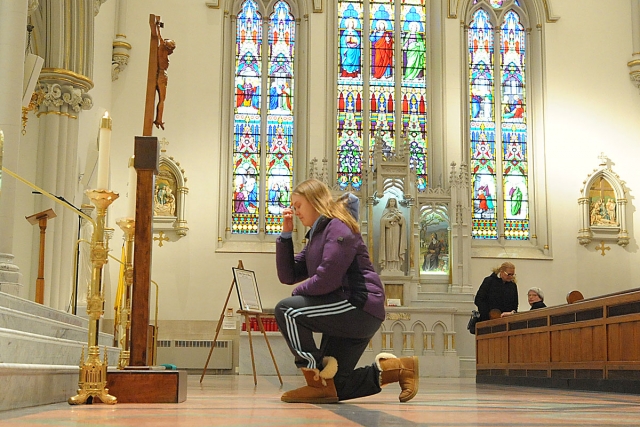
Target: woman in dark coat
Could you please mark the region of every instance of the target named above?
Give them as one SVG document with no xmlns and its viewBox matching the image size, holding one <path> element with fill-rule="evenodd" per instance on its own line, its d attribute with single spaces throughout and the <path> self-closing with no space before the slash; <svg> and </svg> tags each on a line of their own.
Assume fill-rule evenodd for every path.
<svg viewBox="0 0 640 427">
<path fill-rule="evenodd" d="M 518 308 L 518 292 L 516 282 L 515 266 L 509 262 L 504 262 L 500 267 L 493 269 L 492 274 L 484 279 L 475 297 L 475 303 L 480 313 L 480 317 L 479 321 L 490 320 L 490 312 L 497 309 L 502 317 L 516 313 Z"/>
</svg>

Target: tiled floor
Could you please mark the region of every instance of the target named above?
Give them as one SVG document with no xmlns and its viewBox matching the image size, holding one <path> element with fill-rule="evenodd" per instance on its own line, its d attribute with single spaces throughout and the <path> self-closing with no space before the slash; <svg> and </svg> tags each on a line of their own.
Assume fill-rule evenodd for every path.
<svg viewBox="0 0 640 427">
<path fill-rule="evenodd" d="M 125 426 L 145 427 L 258 426 L 342 426 L 390 427 L 397 426 L 462 427 L 481 426 L 493 427 L 508 426 L 564 426 L 589 427 L 612 426 L 640 426 L 640 396 L 487 385 L 476 385 L 473 379 L 433 379 L 421 378 L 419 394 L 410 402 L 401 405 L 397 399 L 399 388 L 394 383 L 377 395 L 331 405 L 287 404 L 279 400 L 281 392 L 303 385 L 303 377 L 283 377 L 285 385 L 281 388 L 276 376 L 258 377 L 258 385 L 254 387 L 253 376 L 206 376 L 201 385 L 198 375 L 189 375 L 187 402 L 177 404 L 117 404 L 112 406 L 101 404 L 71 406 L 65 403 L 0 413 L 0 427 L 74 426 L 78 427 Z"/>
</svg>

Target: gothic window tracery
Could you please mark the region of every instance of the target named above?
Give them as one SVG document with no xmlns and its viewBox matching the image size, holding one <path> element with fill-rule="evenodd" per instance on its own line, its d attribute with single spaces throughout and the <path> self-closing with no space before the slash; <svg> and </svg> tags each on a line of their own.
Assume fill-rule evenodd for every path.
<svg viewBox="0 0 640 427">
<path fill-rule="evenodd" d="M 240 10 L 236 18 L 233 123 L 233 134 L 231 208 L 231 234 L 256 235 L 263 231 L 267 235 L 275 235 L 281 231 L 281 211 L 289 202 L 290 192 L 293 188 L 295 107 L 294 103 L 296 24 L 290 3 L 280 0 L 274 3 L 270 10 L 264 11 L 261 3 L 255 0 L 246 0 L 241 3 Z"/>
<path fill-rule="evenodd" d="M 501 238 L 514 241 L 527 241 L 531 238 L 530 221 L 530 185 L 529 154 L 531 150 L 529 109 L 528 66 L 527 60 L 529 45 L 528 34 L 525 28 L 526 14 L 519 1 L 509 0 L 475 0 L 471 10 L 467 31 L 468 65 L 468 126 L 469 130 L 471 181 L 473 208 L 473 238 L 477 240 L 495 240 Z"/>
<path fill-rule="evenodd" d="M 418 191 L 425 191 L 428 185 L 427 154 L 427 47 L 426 8 L 424 0 L 339 0 L 337 4 L 338 57 L 336 102 L 337 106 L 336 131 L 337 184 L 343 189 L 350 187 L 358 191 L 362 185 L 363 171 L 373 164 L 373 148 L 377 139 L 382 141 L 381 148 L 385 157 L 396 153 L 399 141 L 406 142 L 409 147 L 412 168 L 416 174 L 416 184 Z"/>
</svg>

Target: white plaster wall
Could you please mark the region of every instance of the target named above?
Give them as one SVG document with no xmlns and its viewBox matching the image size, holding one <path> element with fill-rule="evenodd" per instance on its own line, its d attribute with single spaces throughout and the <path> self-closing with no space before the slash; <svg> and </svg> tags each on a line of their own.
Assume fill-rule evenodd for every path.
<svg viewBox="0 0 640 427">
<path fill-rule="evenodd" d="M 229 87 L 223 80 L 222 43 L 232 43 L 223 33 L 225 1 L 220 9 L 207 9 L 203 2 L 129 0 L 125 33 L 132 47 L 128 67 L 111 83 L 111 45 L 115 36 L 115 1 L 104 2 L 96 19 L 93 109 L 81 113 L 79 163 L 82 172 L 87 153 L 95 143 L 99 120 L 105 109 L 113 116 L 111 167 L 111 187 L 122 196 L 112 206 L 108 224 L 116 229 L 112 242 L 113 254 L 119 257 L 122 234 L 114 222 L 126 213 L 127 160 L 133 152 L 134 137 L 142 134 L 149 42 L 149 13 L 161 16 L 165 25 L 162 36 L 176 40 L 177 47 L 170 59 L 168 91 L 164 115 L 166 131 L 154 129 L 154 136 L 169 139 L 168 154 L 180 162 L 188 177 L 187 218 L 190 234 L 176 241 L 153 246 L 153 278 L 160 286 L 159 317 L 164 320 L 217 320 L 230 287 L 232 267 L 242 258 L 246 268 L 256 270 L 264 306 L 271 307 L 292 290 L 278 282 L 272 253 L 216 253 L 218 234 L 218 207 L 220 198 L 227 197 L 227 188 L 220 188 L 220 144 L 227 144 L 227 123 L 222 123 L 222 95 Z M 640 221 L 634 205 L 640 182 L 636 164 L 640 156 L 640 92 L 631 84 L 626 64 L 632 55 L 630 7 L 627 1 L 607 2 L 606 7 L 598 0 L 554 0 L 554 13 L 562 18 L 556 23 L 545 25 L 546 96 L 545 111 L 547 156 L 546 161 L 552 260 L 515 260 L 519 278 L 521 310 L 526 308 L 526 289 L 534 285 L 544 288 L 548 305 L 562 304 L 568 290 L 580 289 L 586 297 L 638 286 L 638 232 L 631 226 L 631 243 L 625 249 L 612 243 L 604 257 L 594 250 L 595 242 L 585 248 L 578 244 L 579 212 L 577 202 L 584 179 L 599 163 L 598 155 L 603 151 L 614 163 L 613 168 L 630 188 L 629 217 L 631 225 Z M 335 152 L 324 142 L 331 140 L 333 119 L 326 115 L 333 91 L 328 75 L 335 71 L 326 54 L 334 51 L 327 33 L 328 12 L 321 14 L 309 13 L 309 42 L 299 47 L 309 50 L 308 84 L 297 89 L 306 93 L 309 117 L 307 160 Z M 445 164 L 462 159 L 461 96 L 460 18 L 444 20 L 445 51 L 442 55 L 445 93 L 442 114 Z M 27 238 L 15 253 L 28 286 L 36 277 L 28 277 L 31 248 L 31 229 L 16 218 L 16 225 Z M 20 169 L 34 175 L 35 132 L 30 128 L 21 148 Z M 475 290 L 492 267 L 502 262 L 497 259 L 472 259 L 470 280 Z M 107 268 L 105 318 L 110 318 L 119 266 L 111 261 Z M 17 196 L 17 202 L 28 204 L 32 197 L 30 191 Z M 236 295 L 232 293 L 229 305 L 237 309 Z"/>
</svg>

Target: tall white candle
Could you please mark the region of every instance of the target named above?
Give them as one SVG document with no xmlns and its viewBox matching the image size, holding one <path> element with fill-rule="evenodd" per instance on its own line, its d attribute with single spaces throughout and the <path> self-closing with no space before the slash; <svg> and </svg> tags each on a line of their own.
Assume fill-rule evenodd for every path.
<svg viewBox="0 0 640 427">
<path fill-rule="evenodd" d="M 129 169 L 128 192 L 128 204 L 127 217 L 135 219 L 136 207 L 136 200 L 137 178 L 137 173 L 134 167 L 134 155 L 129 160 Z"/>
<path fill-rule="evenodd" d="M 97 189 L 102 189 L 107 190 L 109 185 L 109 164 L 112 121 L 107 112 L 102 116 L 99 136 L 98 165 L 97 185 Z"/>
</svg>

